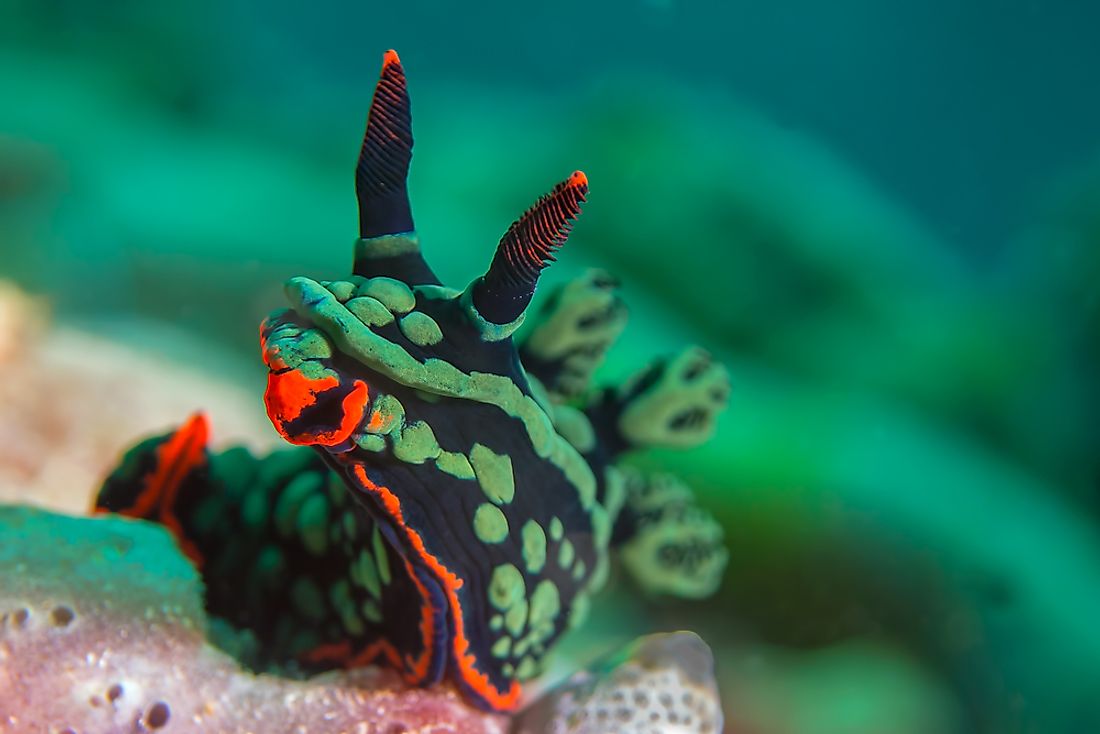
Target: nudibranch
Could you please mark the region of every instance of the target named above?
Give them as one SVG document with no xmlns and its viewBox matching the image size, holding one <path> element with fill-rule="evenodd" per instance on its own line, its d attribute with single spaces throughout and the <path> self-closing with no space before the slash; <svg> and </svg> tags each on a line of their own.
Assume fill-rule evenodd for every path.
<svg viewBox="0 0 1100 734">
<path fill-rule="evenodd" d="M 505 712 L 520 704 L 521 682 L 534 676 L 562 633 L 582 622 L 591 598 L 607 578 L 610 551 L 621 547 L 625 566 L 648 591 L 698 597 L 714 591 L 727 558 L 720 527 L 677 481 L 620 468 L 623 454 L 653 446 L 694 446 L 708 438 L 729 395 L 728 374 L 706 352 L 695 348 L 651 365 L 620 385 L 594 390 L 592 375 L 625 325 L 626 313 L 610 276 L 594 270 L 551 294 L 521 343 L 517 335 L 541 276 L 568 236 L 588 193 L 587 177 L 576 171 L 535 202 L 502 236 L 486 272 L 461 291 L 442 285 L 421 253 L 406 186 L 413 144 L 407 83 L 396 52 L 386 52 L 355 174 L 360 226 L 351 275 L 327 282 L 295 277 L 284 288 L 291 308 L 275 312 L 260 326 L 262 355 L 269 372 L 264 399 L 273 426 L 294 448 L 258 458 L 239 448 L 216 454 L 207 449 L 208 420 L 198 414 L 178 430 L 136 446 L 101 489 L 96 507 L 164 523 L 203 572 L 210 614 L 252 634 L 256 667 L 293 664 L 308 668 L 390 663 L 413 684 L 428 685 L 449 676 L 480 706 Z"/>
</svg>

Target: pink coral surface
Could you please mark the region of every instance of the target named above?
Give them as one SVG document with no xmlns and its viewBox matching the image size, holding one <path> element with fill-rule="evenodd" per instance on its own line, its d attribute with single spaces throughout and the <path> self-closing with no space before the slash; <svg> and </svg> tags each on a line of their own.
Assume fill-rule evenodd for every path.
<svg viewBox="0 0 1100 734">
<path fill-rule="evenodd" d="M 112 518 L 80 519 L 24 508 L 0 507 L 0 580 L 0 731 L 16 734 L 117 734 L 140 732 L 243 734 L 355 733 L 360 734 L 495 734 L 506 731 L 506 719 L 471 709 L 452 688 L 409 689 L 392 673 L 372 669 L 332 674 L 301 681 L 243 672 L 233 659 L 206 643 L 199 579 L 163 529 L 145 523 Z"/>
</svg>

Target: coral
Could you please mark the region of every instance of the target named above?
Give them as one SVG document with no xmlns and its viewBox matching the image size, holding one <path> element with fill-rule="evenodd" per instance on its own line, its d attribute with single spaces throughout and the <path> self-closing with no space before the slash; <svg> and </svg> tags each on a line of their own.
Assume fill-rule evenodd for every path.
<svg viewBox="0 0 1100 734">
<path fill-rule="evenodd" d="M 306 731 L 380 733 L 411 731 L 463 734 L 497 734 L 505 730 L 504 719 L 470 709 L 452 688 L 409 689 L 392 673 L 369 668 L 299 681 L 243 672 L 233 659 L 205 644 L 201 589 L 194 568 L 178 553 L 170 536 L 155 525 L 121 519 L 77 519 L 24 508 L 0 508 L 0 532 L 6 540 L 0 548 L 0 713 L 0 730 L 21 734 L 48 732 L 118 734 L 155 731 L 230 734 L 261 730 L 269 734 Z"/>
<path fill-rule="evenodd" d="M 485 274 L 460 291 L 442 286 L 420 251 L 405 183 L 412 154 L 411 116 L 404 73 L 393 51 L 385 56 L 356 171 L 361 226 L 351 276 L 333 282 L 294 277 L 285 286 L 291 309 L 274 312 L 261 327 L 261 350 L 269 371 L 265 400 L 269 417 L 282 438 L 302 448 L 257 459 L 241 450 L 218 455 L 206 451 L 207 421 L 200 414 L 172 434 L 149 440 L 135 448 L 99 493 L 98 508 L 159 521 L 173 530 L 186 554 L 203 567 L 210 612 L 260 638 L 258 665 L 359 666 L 385 660 L 409 682 L 429 686 L 448 676 L 481 707 L 510 711 L 520 703 L 521 681 L 534 677 L 562 633 L 581 624 L 592 595 L 605 583 L 612 547 L 643 535 L 630 564 L 636 574 L 701 575 L 703 581 L 655 584 L 652 590 L 698 596 L 711 592 L 725 562 L 720 529 L 711 522 L 701 543 L 682 510 L 691 496 L 630 491 L 616 461 L 637 448 L 694 446 L 708 439 L 730 393 L 725 369 L 697 348 L 657 361 L 618 386 L 590 388 L 591 374 L 622 327 L 624 313 L 608 277 L 589 274 L 552 297 L 521 349 L 512 341 L 543 272 L 563 245 L 588 193 L 588 178 L 579 170 L 542 197 L 506 231 Z"/>
<path fill-rule="evenodd" d="M 660 734 L 664 732 L 697 732 L 701 734 L 721 734 L 723 719 L 713 675 L 713 659 L 707 646 L 692 632 L 653 635 L 639 639 L 624 650 L 571 677 L 519 714 L 513 722 L 512 734 Z"/>
<path fill-rule="evenodd" d="M 205 643 L 206 622 L 198 576 L 161 526 L 122 518 L 73 518 L 28 508 L 0 507 L 0 577 L 6 581 L 0 588 L 0 731 L 16 733 L 121 734 L 156 731 L 231 734 L 259 731 L 271 734 L 356 732 L 362 734 L 420 731 L 435 734 L 488 734 L 550 732 L 582 734 L 612 716 L 620 733 L 645 734 L 652 728 L 650 712 L 699 734 L 721 730 L 709 651 L 693 634 L 662 635 L 640 640 L 628 650 L 591 671 L 575 675 L 514 720 L 472 709 L 452 687 L 410 688 L 393 672 L 371 668 L 328 673 L 303 681 L 244 672 L 231 657 Z M 632 705 L 630 721 L 622 715 L 624 696 Z"/>
</svg>

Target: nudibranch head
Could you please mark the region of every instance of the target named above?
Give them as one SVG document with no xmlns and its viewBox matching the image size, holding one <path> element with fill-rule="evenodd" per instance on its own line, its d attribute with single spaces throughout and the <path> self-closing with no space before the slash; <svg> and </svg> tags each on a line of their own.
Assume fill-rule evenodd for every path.
<svg viewBox="0 0 1100 734">
<path fill-rule="evenodd" d="M 285 288 L 291 309 L 273 313 L 261 327 L 262 351 L 270 373 L 264 401 L 274 426 L 290 443 L 314 447 L 344 482 L 416 574 L 423 612 L 441 611 L 442 630 L 424 631 L 424 654 L 444 662 L 453 678 L 485 707 L 508 710 L 519 702 L 520 681 L 539 672 L 541 659 L 565 629 L 579 620 L 589 595 L 605 576 L 611 519 L 598 497 L 599 478 L 575 447 L 555 430 L 543 399 L 527 378 L 511 336 L 522 320 L 540 276 L 568 235 L 589 190 L 586 176 L 578 170 L 542 197 L 506 231 L 485 274 L 462 291 L 442 287 L 421 254 L 405 186 L 412 146 L 407 87 L 396 53 L 387 55 L 369 116 L 356 176 L 361 218 L 353 271 L 346 279 L 330 281 L 292 278 Z M 439 677 L 440 665 L 428 665 L 406 671 L 419 683 Z"/>
</svg>

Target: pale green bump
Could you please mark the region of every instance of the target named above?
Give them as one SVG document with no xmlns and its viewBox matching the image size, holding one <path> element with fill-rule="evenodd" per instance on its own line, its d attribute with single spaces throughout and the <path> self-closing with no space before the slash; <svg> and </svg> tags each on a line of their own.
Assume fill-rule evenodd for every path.
<svg viewBox="0 0 1100 734">
<path fill-rule="evenodd" d="M 355 610 L 353 609 L 347 609 L 341 615 L 341 621 L 345 629 L 350 635 L 355 636 L 362 635 L 365 631 L 365 626 Z"/>
<path fill-rule="evenodd" d="M 494 614 L 489 621 L 489 626 L 492 631 L 499 631 L 502 629 L 504 622 L 504 617 L 499 614 Z"/>
<path fill-rule="evenodd" d="M 561 542 L 559 547 L 558 560 L 559 566 L 563 569 L 568 569 L 572 564 L 575 557 L 575 550 L 573 545 L 567 538 Z"/>
<path fill-rule="evenodd" d="M 523 631 L 527 618 L 529 605 L 525 598 L 520 598 L 505 614 L 504 620 L 505 628 L 514 636 L 518 638 Z"/>
<path fill-rule="evenodd" d="M 283 478 L 301 473 L 306 470 L 314 464 L 316 456 L 312 450 L 295 447 L 273 452 L 259 463 L 255 480 L 255 484 L 264 486 L 280 482 Z"/>
<path fill-rule="evenodd" d="M 347 510 L 342 513 L 341 519 L 342 529 L 345 536 L 350 539 L 354 539 L 357 535 L 358 525 L 358 518 L 352 510 Z"/>
<path fill-rule="evenodd" d="M 348 491 L 347 487 L 339 477 L 335 473 L 329 472 L 327 484 L 327 494 L 334 507 L 342 507 L 347 500 L 347 495 Z"/>
<path fill-rule="evenodd" d="M 507 504 L 513 500 L 515 492 L 514 475 L 510 456 L 495 453 L 489 448 L 479 443 L 475 443 L 471 450 L 469 458 L 472 467 L 485 495 L 493 502 L 497 504 Z"/>
<path fill-rule="evenodd" d="M 564 527 L 561 521 L 557 516 L 553 516 L 550 521 L 549 526 L 549 531 L 551 539 L 555 541 L 560 541 L 564 534 Z"/>
<path fill-rule="evenodd" d="M 383 451 L 386 446 L 385 440 L 382 435 L 368 433 L 356 436 L 355 441 L 358 446 L 364 450 L 376 453 Z"/>
<path fill-rule="evenodd" d="M 554 406 L 553 423 L 559 434 L 582 453 L 588 453 L 595 447 L 596 443 L 595 433 L 592 424 L 585 414 L 576 408 L 565 404 Z"/>
<path fill-rule="evenodd" d="M 377 277 L 366 280 L 359 288 L 357 294 L 361 296 L 369 296 L 376 299 L 392 312 L 404 314 L 412 310 L 415 304 L 415 300 L 412 290 L 403 282 L 387 277 Z"/>
<path fill-rule="evenodd" d="M 332 347 L 323 333 L 315 329 L 309 329 L 303 332 L 292 334 L 288 333 L 270 334 L 267 340 L 266 353 L 271 357 L 275 357 L 291 369 L 299 369 L 305 372 L 316 372 L 325 368 L 315 360 L 326 359 L 332 356 Z"/>
<path fill-rule="evenodd" d="M 320 380 L 335 376 L 337 374 L 319 361 L 311 359 L 303 362 L 297 367 L 297 371 L 310 380 Z"/>
<path fill-rule="evenodd" d="M 522 540 L 522 552 L 526 565 L 527 571 L 532 574 L 538 574 L 545 565 L 547 549 L 545 532 L 537 522 L 532 519 L 526 522 L 521 530 Z"/>
<path fill-rule="evenodd" d="M 428 346 L 438 344 L 442 339 L 442 332 L 437 322 L 428 314 L 418 311 L 411 311 L 399 321 L 399 328 L 403 335 L 412 343 L 421 346 Z"/>
<path fill-rule="evenodd" d="M 377 598 L 381 597 L 381 584 L 374 558 L 368 551 L 362 550 L 359 555 L 352 569 L 353 580 L 358 580 L 371 596 Z"/>
<path fill-rule="evenodd" d="M 488 592 L 490 601 L 494 608 L 503 611 L 510 609 L 516 602 L 525 596 L 526 590 L 523 574 L 513 564 L 502 564 L 493 569 Z"/>
<path fill-rule="evenodd" d="M 407 426 L 394 436 L 393 454 L 398 460 L 412 464 L 421 464 L 430 459 L 434 459 L 439 456 L 441 449 L 431 428 L 426 422 L 418 420 Z"/>
<path fill-rule="evenodd" d="M 329 589 L 329 599 L 334 609 L 341 613 L 352 607 L 352 603 L 350 591 L 350 585 L 346 579 L 340 579 L 331 585 Z"/>
<path fill-rule="evenodd" d="M 315 583 L 307 577 L 301 576 L 296 579 L 291 587 L 291 600 L 297 612 L 312 620 L 319 620 L 325 616 L 324 600 Z"/>
<path fill-rule="evenodd" d="M 475 473 L 469 460 L 464 454 L 442 450 L 436 461 L 437 468 L 444 472 L 461 479 L 475 479 Z"/>
<path fill-rule="evenodd" d="M 372 545 L 380 580 L 383 585 L 388 585 L 391 581 L 391 574 L 389 565 L 388 554 L 384 540 L 377 525 L 375 525 L 372 534 Z"/>
<path fill-rule="evenodd" d="M 318 492 L 323 481 L 323 475 L 315 472 L 306 472 L 293 477 L 279 495 L 275 503 L 273 518 L 276 529 L 284 537 L 289 537 L 295 533 L 295 524 L 299 508 L 307 498 Z"/>
<path fill-rule="evenodd" d="M 511 650 L 512 638 L 505 636 L 496 641 L 491 648 L 491 654 L 496 658 L 501 659 L 508 658 Z"/>
<path fill-rule="evenodd" d="M 266 522 L 270 508 L 265 493 L 261 491 L 257 490 L 247 494 L 241 507 L 241 515 L 244 522 L 247 526 L 254 528 L 262 527 Z"/>
<path fill-rule="evenodd" d="M 359 616 L 358 611 L 350 595 L 350 587 L 346 580 L 341 579 L 330 588 L 329 598 L 332 605 L 339 615 L 343 628 L 350 634 L 356 636 L 363 634 L 365 626 Z"/>
<path fill-rule="evenodd" d="M 296 527 L 302 542 L 307 551 L 314 555 L 319 556 L 323 555 L 329 545 L 326 533 L 327 527 L 328 505 L 323 495 L 315 494 L 305 500 L 297 516 Z"/>
<path fill-rule="evenodd" d="M 505 663 L 502 667 L 503 674 L 507 677 L 512 677 L 514 673 L 514 666 L 510 663 Z"/>
<path fill-rule="evenodd" d="M 573 576 L 574 580 L 579 581 L 585 576 L 586 572 L 586 566 L 584 560 L 578 560 L 575 565 L 573 571 Z"/>
<path fill-rule="evenodd" d="M 289 647 L 290 656 L 296 657 L 320 645 L 322 641 L 320 635 L 314 630 L 300 630 L 295 632 Z"/>
<path fill-rule="evenodd" d="M 347 301 L 352 297 L 356 287 L 356 284 L 346 281 L 334 281 L 327 284 L 323 283 L 338 301 L 343 302 Z"/>
<path fill-rule="evenodd" d="M 502 542 L 507 538 L 509 529 L 507 519 L 501 510 L 493 504 L 483 502 L 474 513 L 473 526 L 478 539 L 485 543 L 494 544 Z"/>
<path fill-rule="evenodd" d="M 280 576 L 285 564 L 285 560 L 281 551 L 277 546 L 270 545 L 266 545 L 259 554 L 256 561 L 256 571 L 259 576 L 270 582 Z"/>
<path fill-rule="evenodd" d="M 373 327 L 381 327 L 393 322 L 395 318 L 392 312 L 388 309 L 378 300 L 369 296 L 360 296 L 347 301 L 344 306 L 357 318 L 366 325 Z"/>
<path fill-rule="evenodd" d="M 377 397 L 374 401 L 370 417 L 366 428 L 370 433 L 381 434 L 388 434 L 403 423 L 405 414 L 403 406 L 397 398 L 390 394 L 384 394 Z"/>
<path fill-rule="evenodd" d="M 367 620 L 376 624 L 380 624 L 383 620 L 383 616 L 381 611 L 377 604 L 374 600 L 366 600 L 362 606 L 362 614 Z"/>
<path fill-rule="evenodd" d="M 522 659 L 515 670 L 515 677 L 520 680 L 525 680 L 530 678 L 537 674 L 538 670 L 537 665 L 532 657 L 528 656 Z"/>
<path fill-rule="evenodd" d="M 529 626 L 533 628 L 541 626 L 545 622 L 553 622 L 560 611 L 560 598 L 557 586 L 548 579 L 543 579 L 536 587 L 530 597 L 530 603 Z"/>
<path fill-rule="evenodd" d="M 303 331 L 298 340 L 298 347 L 301 352 L 313 359 L 326 359 L 331 358 L 333 354 L 331 343 L 320 330 L 312 328 Z"/>
</svg>

